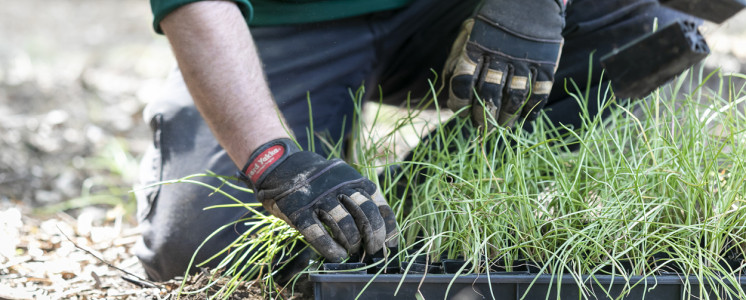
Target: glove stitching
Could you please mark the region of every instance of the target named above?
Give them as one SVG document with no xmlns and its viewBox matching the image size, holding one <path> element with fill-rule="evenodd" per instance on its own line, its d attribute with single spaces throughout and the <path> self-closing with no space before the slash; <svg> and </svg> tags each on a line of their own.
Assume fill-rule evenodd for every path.
<svg viewBox="0 0 746 300">
<path fill-rule="evenodd" d="M 330 193 L 334 192 L 341 187 L 349 184 L 353 184 L 365 181 L 367 179 L 363 177 L 358 179 L 341 183 L 335 186 L 323 193 L 319 195 L 313 200 L 304 206 L 300 208 L 291 214 L 287 219 L 293 220 L 299 214 L 303 212 L 314 205 L 322 198 Z"/>
<path fill-rule="evenodd" d="M 274 200 L 281 199 L 290 194 L 298 190 L 303 188 L 308 185 L 308 183 L 314 180 L 332 168 L 343 163 L 343 161 L 334 161 L 333 163 L 321 170 L 317 172 L 317 173 L 301 182 L 296 183 L 293 187 L 282 193 L 272 198 Z"/>
<path fill-rule="evenodd" d="M 531 41 L 547 43 L 558 44 L 562 43 L 563 39 L 545 39 L 533 37 L 523 34 L 517 32 L 513 30 L 507 28 L 494 21 L 489 19 L 488 17 L 481 14 L 478 14 L 476 17 L 490 25 L 506 32 L 517 37 Z"/>
<path fill-rule="evenodd" d="M 467 42 L 473 46 L 478 48 L 478 49 L 488 53 L 501 56 L 517 61 L 521 61 L 538 64 L 546 64 L 554 66 L 556 65 L 556 61 L 543 61 L 524 58 L 520 58 L 509 55 L 502 52 L 490 49 L 487 48 L 479 44 L 472 41 Z"/>
</svg>

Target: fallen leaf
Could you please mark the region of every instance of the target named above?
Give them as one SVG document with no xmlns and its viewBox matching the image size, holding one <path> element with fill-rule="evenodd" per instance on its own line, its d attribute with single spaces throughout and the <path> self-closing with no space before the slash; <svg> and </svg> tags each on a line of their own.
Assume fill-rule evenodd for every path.
<svg viewBox="0 0 746 300">
<path fill-rule="evenodd" d="M 78 276 L 75 273 L 71 272 L 64 271 L 60 273 L 61 277 L 66 280 L 69 280 L 74 278 Z"/>
</svg>

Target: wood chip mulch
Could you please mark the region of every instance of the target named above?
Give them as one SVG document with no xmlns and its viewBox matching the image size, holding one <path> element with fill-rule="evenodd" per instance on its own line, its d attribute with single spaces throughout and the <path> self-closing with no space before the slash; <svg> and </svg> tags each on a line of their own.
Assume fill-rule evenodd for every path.
<svg viewBox="0 0 746 300">
<path fill-rule="evenodd" d="M 148 282 L 141 266 L 132 249 L 140 235 L 136 227 L 123 221 L 121 214 L 117 215 L 110 210 L 92 209 L 90 213 L 82 212 L 76 219 L 62 212 L 50 217 L 37 217 L 25 212 L 21 208 L 5 204 L 0 206 L 0 300 L 40 299 L 204 299 L 208 296 L 204 293 L 176 296 L 182 283 L 179 279 L 166 282 Z M 265 299 L 257 286 L 259 282 L 245 282 L 229 299 Z M 207 285 L 208 281 L 204 272 L 187 278 L 183 291 L 195 291 Z M 279 295 L 279 299 L 300 299 L 286 295 Z"/>
</svg>

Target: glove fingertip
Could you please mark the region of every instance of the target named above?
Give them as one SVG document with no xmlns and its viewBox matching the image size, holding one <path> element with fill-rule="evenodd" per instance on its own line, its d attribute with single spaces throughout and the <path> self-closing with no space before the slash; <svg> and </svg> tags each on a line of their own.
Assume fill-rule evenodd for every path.
<svg viewBox="0 0 746 300">
<path fill-rule="evenodd" d="M 390 240 L 396 240 L 397 227 L 396 216 L 392 208 L 388 204 L 380 192 L 378 191 L 371 196 L 374 202 L 377 206 L 380 214 L 384 222 L 384 226 L 385 230 L 384 239 L 388 245 Z"/>
<path fill-rule="evenodd" d="M 330 262 L 337 263 L 344 261 L 348 256 L 348 254 L 346 250 L 337 244 L 336 247 L 332 246 L 332 247 L 325 248 L 324 246 L 313 246 L 326 260 Z M 331 238 L 328 239 L 331 240 Z"/>
<path fill-rule="evenodd" d="M 475 104 L 475 105 L 472 109 L 471 114 L 472 120 L 479 126 L 484 126 L 487 122 L 488 124 L 490 116 L 489 114 L 485 114 L 485 109 L 483 108 L 485 107 L 480 104 Z"/>
<path fill-rule="evenodd" d="M 340 262 L 347 257 L 347 251 L 335 241 L 332 238 L 326 230 L 320 224 L 313 224 L 300 230 L 299 230 L 309 244 L 318 252 L 328 260 L 334 262 Z"/>
<path fill-rule="evenodd" d="M 385 245 L 387 233 L 387 229 L 386 226 L 381 226 L 381 227 L 373 231 L 373 235 L 369 242 L 370 245 L 368 245 L 370 249 L 365 249 L 370 253 L 374 253 L 382 249 Z"/>
<path fill-rule="evenodd" d="M 397 242 L 399 242 L 397 237 L 392 237 L 386 241 L 386 247 L 390 248 L 394 248 L 398 247 L 399 243 Z"/>
</svg>

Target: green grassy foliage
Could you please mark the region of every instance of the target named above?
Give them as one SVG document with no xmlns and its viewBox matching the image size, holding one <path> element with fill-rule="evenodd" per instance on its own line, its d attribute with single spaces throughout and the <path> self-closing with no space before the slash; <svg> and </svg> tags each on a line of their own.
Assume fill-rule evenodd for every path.
<svg viewBox="0 0 746 300">
<path fill-rule="evenodd" d="M 434 120 L 437 130 L 412 150 L 412 161 L 391 161 L 385 147 L 395 136 L 395 131 L 416 125 L 418 110 L 412 109 L 407 117 L 393 121 L 392 132 L 374 138 L 362 127 L 374 125 L 379 119 L 366 123 L 356 120 L 354 152 L 358 169 L 379 184 L 399 219 L 401 252 L 395 254 L 403 261 L 424 256 L 433 264 L 444 258 L 463 257 L 472 263 L 463 273 L 484 272 L 496 264 L 510 270 L 519 262 L 537 265 L 544 274 L 572 274 L 581 283 L 581 275 L 606 274 L 655 276 L 664 271 L 676 270 L 715 283 L 735 282 L 743 265 L 733 267 L 724 263 L 724 258 L 743 258 L 746 251 L 746 184 L 746 116 L 740 107 L 746 100 L 746 88 L 724 83 L 718 91 L 706 92 L 700 83 L 714 78 L 703 78 L 697 80 L 680 79 L 645 99 L 631 102 L 617 100 L 610 89 L 600 89 L 599 105 L 608 117 L 580 110 L 583 121 L 581 128 L 552 125 L 544 116 L 535 122 L 533 132 L 499 127 L 475 128 L 470 121 L 453 117 L 443 121 Z M 281 289 L 271 283 L 272 258 L 282 253 L 282 244 L 302 241 L 302 236 L 274 217 L 255 216 L 239 222 L 252 222 L 257 227 L 231 245 L 230 254 L 221 265 L 226 270 L 220 275 L 237 280 L 259 277 L 266 280 L 267 293 Z M 589 98 L 588 89 L 568 84 L 568 89 L 584 108 Z M 721 291 L 744 299 L 746 293 L 736 286 Z M 396 165 L 400 170 L 379 177 L 379 170 L 389 170 Z M 686 87 L 694 92 L 684 94 L 679 91 Z"/>
</svg>

